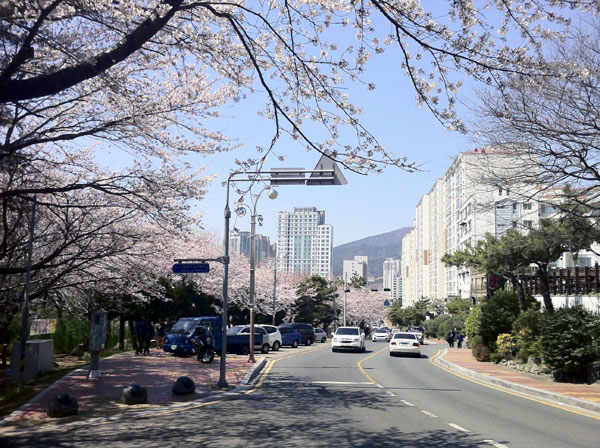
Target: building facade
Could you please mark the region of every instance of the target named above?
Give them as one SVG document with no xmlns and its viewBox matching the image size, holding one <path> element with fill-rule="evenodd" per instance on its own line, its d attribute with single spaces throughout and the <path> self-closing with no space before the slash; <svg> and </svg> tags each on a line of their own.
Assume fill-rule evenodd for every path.
<svg viewBox="0 0 600 448">
<path fill-rule="evenodd" d="M 363 278 L 366 282 L 368 279 L 368 256 L 355 256 L 353 260 L 343 260 L 343 274 L 342 278 L 348 283 L 355 274 Z"/>
<path fill-rule="evenodd" d="M 236 253 L 243 255 L 249 259 L 250 258 L 251 244 L 251 232 L 245 231 L 230 232 L 230 251 Z M 255 234 L 255 244 L 256 262 L 259 263 L 271 258 L 271 245 L 269 237 L 261 234 Z"/>
<path fill-rule="evenodd" d="M 473 276 L 478 274 L 468 268 L 446 267 L 441 260 L 443 256 L 466 248 L 468 244 L 474 245 L 488 233 L 499 237 L 510 228 L 524 231 L 539 224 L 539 203 L 533 199 L 537 194 L 530 185 L 519 184 L 517 174 L 509 175 L 513 170 L 533 169 L 530 161 L 498 151 L 477 150 L 460 153 L 443 177 L 437 180 L 429 192 L 422 197 L 417 206 L 412 230 L 404 236 L 402 248 L 402 269 L 403 306 L 409 306 L 422 298 L 449 300 L 456 298 L 471 298 L 471 285 Z M 509 185 L 494 179 L 513 179 Z"/>
<path fill-rule="evenodd" d="M 401 260 L 392 258 L 386 258 L 383 263 L 383 290 L 388 292 L 388 297 L 395 298 L 393 291 L 395 288 L 394 284 L 396 280 L 395 280 L 399 274 L 401 269 Z"/>
<path fill-rule="evenodd" d="M 331 271 L 333 240 L 333 227 L 325 222 L 325 212 L 317 210 L 316 207 L 295 207 L 293 212 L 280 211 L 278 215 L 277 238 L 277 250 L 276 254 L 277 268 L 283 272 L 311 275 L 317 274 L 331 280 Z"/>
</svg>

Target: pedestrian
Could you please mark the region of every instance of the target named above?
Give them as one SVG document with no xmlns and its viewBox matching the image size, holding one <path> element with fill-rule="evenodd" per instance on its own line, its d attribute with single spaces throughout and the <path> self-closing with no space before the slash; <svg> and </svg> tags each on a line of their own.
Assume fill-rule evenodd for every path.
<svg viewBox="0 0 600 448">
<path fill-rule="evenodd" d="M 156 326 L 157 342 L 157 348 L 162 349 L 163 343 L 164 343 L 165 331 L 165 322 L 164 324 L 160 319 Z"/>
<path fill-rule="evenodd" d="M 463 335 L 459 332 L 456 337 L 457 344 L 457 348 L 462 348 L 463 339 L 464 339 Z"/>
<path fill-rule="evenodd" d="M 155 331 L 154 333 L 154 328 L 151 323 L 149 319 L 144 323 L 143 330 L 143 338 L 144 344 L 143 353 L 145 354 L 149 354 L 150 344 L 151 339 L 154 337 Z"/>
<path fill-rule="evenodd" d="M 140 320 L 136 322 L 134 330 L 134 335 L 136 342 L 136 355 L 140 355 L 143 349 L 143 335 L 144 321 Z"/>
<path fill-rule="evenodd" d="M 447 334 L 446 340 L 448 343 L 450 348 L 453 348 L 454 346 L 454 335 L 452 331 L 449 331 L 448 336 Z"/>
</svg>

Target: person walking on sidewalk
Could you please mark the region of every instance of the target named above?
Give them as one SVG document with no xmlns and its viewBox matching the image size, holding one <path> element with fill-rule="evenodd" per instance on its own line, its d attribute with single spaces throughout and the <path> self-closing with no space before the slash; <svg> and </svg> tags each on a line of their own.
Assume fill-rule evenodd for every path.
<svg viewBox="0 0 600 448">
<path fill-rule="evenodd" d="M 143 333 L 145 322 L 142 320 L 140 320 L 136 322 L 134 330 L 135 334 L 134 336 L 136 341 L 136 355 L 140 355 L 142 353 L 143 347 Z"/>
<path fill-rule="evenodd" d="M 165 323 L 163 323 L 161 319 L 156 325 L 157 344 L 157 348 L 162 349 L 163 343 L 164 343 L 165 331 Z"/>
<path fill-rule="evenodd" d="M 454 335 L 452 331 L 449 331 L 448 336 L 447 334 L 446 340 L 448 343 L 450 348 L 453 348 L 454 346 Z"/>
<path fill-rule="evenodd" d="M 151 323 L 148 319 L 144 324 L 142 333 L 144 344 L 143 353 L 145 354 L 149 354 L 150 347 L 150 343 L 151 339 L 154 337 L 155 331 L 154 333 L 154 328 Z"/>
<path fill-rule="evenodd" d="M 463 339 L 464 339 L 463 335 L 459 332 L 456 337 L 457 344 L 457 348 L 462 348 Z"/>
</svg>

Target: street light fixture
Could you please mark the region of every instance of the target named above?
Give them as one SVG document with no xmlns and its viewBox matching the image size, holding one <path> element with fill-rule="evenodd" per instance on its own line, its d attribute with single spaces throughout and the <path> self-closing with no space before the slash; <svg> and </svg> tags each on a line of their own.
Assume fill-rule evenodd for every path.
<svg viewBox="0 0 600 448">
<path fill-rule="evenodd" d="M 306 170 L 302 168 L 283 168 L 271 170 L 250 172 L 238 171 L 232 172 L 228 177 L 226 184 L 226 201 L 224 213 L 225 224 L 224 229 L 224 252 L 223 263 L 224 269 L 222 294 L 223 298 L 222 315 L 222 345 L 220 361 L 220 378 L 217 387 L 228 388 L 226 377 L 226 360 L 228 309 L 228 281 L 230 260 L 229 255 L 229 227 L 231 215 L 229 204 L 229 197 L 230 185 L 237 182 L 268 183 L 272 186 L 285 185 L 346 185 L 347 181 L 333 159 L 323 155 L 313 170 Z M 275 195 L 274 189 L 270 193 Z M 250 329 L 253 333 L 253 324 Z"/>
</svg>

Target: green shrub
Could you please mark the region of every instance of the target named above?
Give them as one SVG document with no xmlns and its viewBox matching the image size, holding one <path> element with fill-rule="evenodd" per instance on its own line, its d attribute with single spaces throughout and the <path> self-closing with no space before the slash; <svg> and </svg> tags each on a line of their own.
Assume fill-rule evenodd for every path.
<svg viewBox="0 0 600 448">
<path fill-rule="evenodd" d="M 440 335 L 439 328 L 440 326 L 445 320 L 450 319 L 451 316 L 447 314 L 443 314 L 438 316 L 433 319 L 427 320 L 423 322 L 423 326 L 427 335 L 431 337 L 444 338 Z"/>
<path fill-rule="evenodd" d="M 579 307 L 558 309 L 555 313 L 546 313 L 543 318 L 541 344 L 543 361 L 552 371 L 555 377 L 560 380 L 578 382 L 588 381 L 588 367 L 593 363 L 600 361 L 600 316 Z"/>
<path fill-rule="evenodd" d="M 541 363 L 541 328 L 543 316 L 539 310 L 532 308 L 521 312 L 513 324 L 512 332 L 514 336 L 514 341 L 516 345 L 516 357 L 523 362 L 527 362 L 531 357 L 537 364 Z"/>
<path fill-rule="evenodd" d="M 515 342 L 515 338 L 512 334 L 504 333 L 499 335 L 498 335 L 496 344 L 497 346 L 497 353 L 501 359 L 505 359 L 509 360 L 513 358 L 514 354 L 516 353 L 517 345 Z"/>
<path fill-rule="evenodd" d="M 470 313 L 468 315 L 465 322 L 465 329 L 466 335 L 470 343 L 471 347 L 477 344 L 473 341 L 479 341 L 476 343 L 481 343 L 480 329 L 481 323 L 481 313 L 482 303 L 478 303 L 478 304 L 474 306 Z"/>
<path fill-rule="evenodd" d="M 497 291 L 492 298 L 482 303 L 480 311 L 481 313 L 478 333 L 482 338 L 484 343 L 491 349 L 495 349 L 496 341 L 499 334 L 511 332 L 513 323 L 520 314 L 518 299 L 516 292 L 510 291 Z"/>
</svg>

